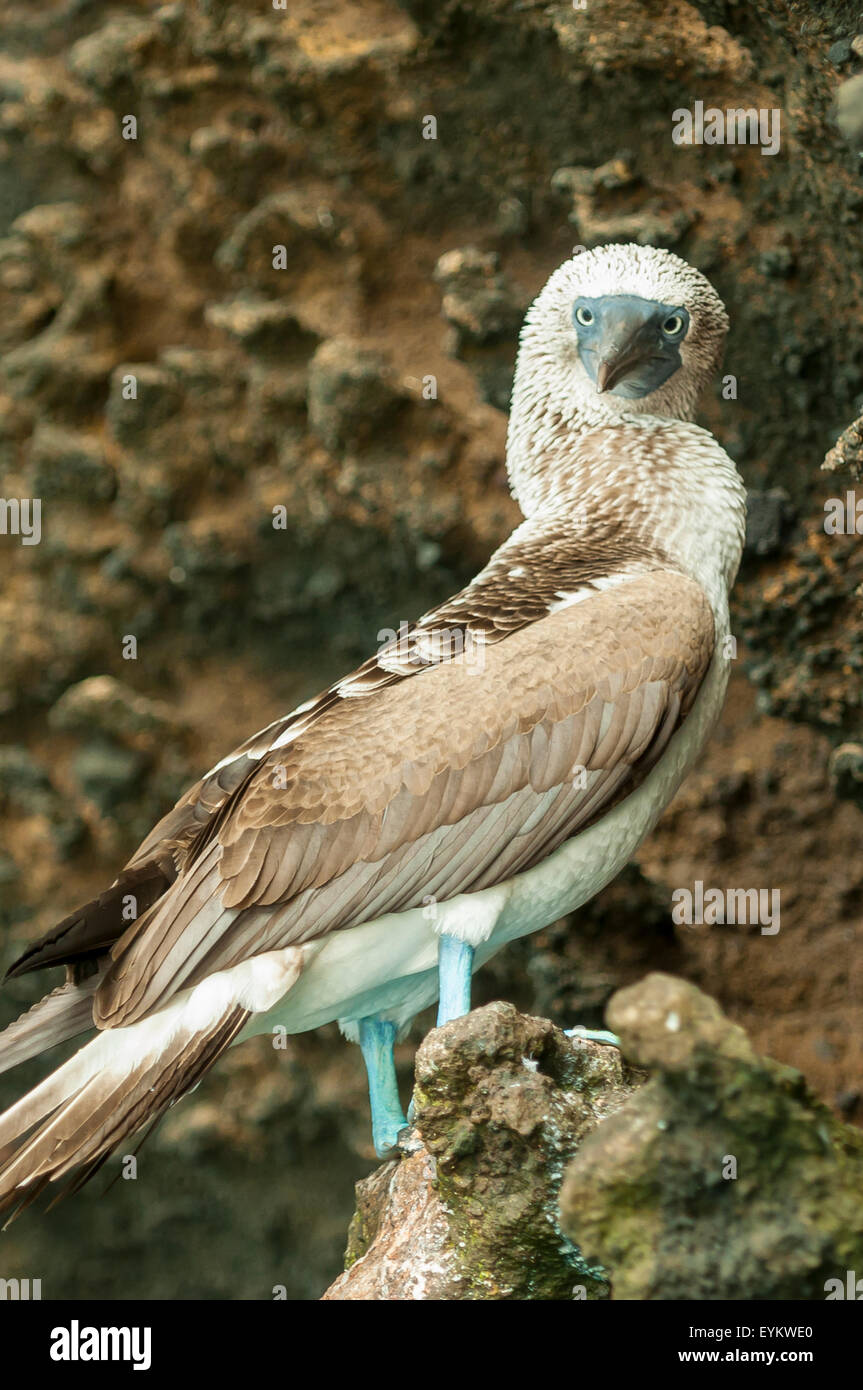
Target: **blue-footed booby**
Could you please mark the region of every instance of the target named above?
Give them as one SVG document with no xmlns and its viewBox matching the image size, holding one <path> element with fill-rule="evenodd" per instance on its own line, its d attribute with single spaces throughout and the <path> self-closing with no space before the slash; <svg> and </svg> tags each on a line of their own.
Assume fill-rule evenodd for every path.
<svg viewBox="0 0 863 1390">
<path fill-rule="evenodd" d="M 735 466 L 710 433 L 691 422 L 699 395 L 719 365 L 728 322 L 721 300 L 701 273 L 663 249 L 614 244 L 577 255 L 555 271 L 529 310 L 520 339 L 507 444 L 509 480 L 525 519 L 466 588 L 419 619 L 345 678 L 243 743 L 205 775 L 154 828 L 106 893 L 69 916 L 19 958 L 11 975 L 63 964 L 68 978 L 0 1036 L 3 1069 L 90 1029 L 96 1035 L 0 1117 L 0 1205 L 15 1208 L 67 1176 L 78 1187 L 120 1143 L 188 1092 L 231 1043 L 279 1028 L 295 1034 L 334 1020 L 361 1046 L 369 1076 L 374 1140 L 379 1153 L 391 1152 L 405 1123 L 395 1079 L 392 1046 L 418 1012 L 439 999 L 439 1023 L 469 1010 L 471 973 L 506 943 L 543 927 L 589 900 L 621 870 L 677 790 L 717 720 L 727 684 L 728 595 L 742 550 L 745 494 Z M 137 921 L 123 922 L 120 904 L 131 893 L 138 903 Z"/>
</svg>

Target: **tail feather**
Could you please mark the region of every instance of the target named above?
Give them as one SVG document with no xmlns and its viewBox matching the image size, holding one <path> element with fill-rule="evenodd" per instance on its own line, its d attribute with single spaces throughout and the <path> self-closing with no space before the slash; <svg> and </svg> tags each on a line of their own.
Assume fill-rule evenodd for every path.
<svg viewBox="0 0 863 1390">
<path fill-rule="evenodd" d="M 247 1010 L 234 1005 L 204 1034 L 175 1033 L 165 1050 L 144 1057 L 131 1071 L 99 1070 L 70 1094 L 61 1083 L 59 1103 L 49 1109 L 54 1095 L 44 1094 L 38 1103 L 44 1115 L 32 1125 L 33 1109 L 24 1109 L 13 1123 L 17 1133 L 0 1153 L 0 1213 L 27 1203 L 34 1187 L 41 1191 L 80 1169 L 71 1187 L 75 1191 L 94 1174 L 118 1144 L 136 1132 L 145 1123 L 159 1118 L 176 1099 L 197 1084 L 204 1072 L 236 1037 L 249 1017 Z M 17 1106 L 3 1119 L 9 1122 Z"/>
<path fill-rule="evenodd" d="M 54 1046 L 93 1028 L 93 997 L 102 977 L 102 971 L 80 984 L 67 983 L 46 995 L 0 1032 L 0 1074 L 36 1056 Z"/>
<path fill-rule="evenodd" d="M 72 1191 L 88 1180 L 117 1146 L 148 1123 L 157 1121 L 176 1100 L 194 1087 L 219 1056 L 236 1040 L 253 1013 L 268 1011 L 296 981 L 302 968 L 303 949 L 291 947 L 253 958 L 176 995 L 166 1006 L 131 1025 L 104 1030 L 0 1117 L 0 1212 L 12 1211 L 11 1219 L 50 1185 L 72 1176 Z"/>
</svg>

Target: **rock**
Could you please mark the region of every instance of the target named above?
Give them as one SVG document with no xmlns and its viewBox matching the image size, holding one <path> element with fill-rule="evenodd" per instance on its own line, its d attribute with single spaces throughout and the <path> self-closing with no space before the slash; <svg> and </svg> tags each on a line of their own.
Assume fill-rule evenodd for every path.
<svg viewBox="0 0 863 1390">
<path fill-rule="evenodd" d="M 842 82 L 837 94 L 837 108 L 836 121 L 841 132 L 855 150 L 863 149 L 863 73 Z"/>
<path fill-rule="evenodd" d="M 7 353 L 2 360 L 2 378 L 10 395 L 22 401 L 32 401 L 35 396 L 48 412 L 61 411 L 65 417 L 87 415 L 103 400 L 105 379 L 117 360 L 106 344 L 106 323 L 113 311 L 111 276 L 98 265 L 80 262 L 58 307 L 51 309 L 48 324 Z"/>
<path fill-rule="evenodd" d="M 7 888 L 18 881 L 21 876 L 21 872 L 14 860 L 11 856 L 4 851 L 0 851 L 0 888 Z"/>
<path fill-rule="evenodd" d="M 189 139 L 189 156 L 205 167 L 223 184 L 229 185 L 233 194 L 245 201 L 254 201 L 262 180 L 267 178 L 276 160 L 281 160 L 283 167 L 302 162 L 303 149 L 300 132 L 292 127 L 285 112 L 277 132 L 273 128 L 262 136 L 253 126 L 240 126 L 241 113 L 232 113 L 225 122 L 197 128 Z M 237 122 L 232 124 L 231 115 Z"/>
<path fill-rule="evenodd" d="M 863 744 L 849 742 L 841 744 L 833 750 L 828 766 L 830 780 L 838 796 L 844 799 L 853 801 L 863 809 Z"/>
<path fill-rule="evenodd" d="M 757 262 L 759 271 L 766 276 L 777 279 L 784 279 L 791 275 L 796 266 L 796 260 L 794 252 L 791 247 L 784 245 L 779 245 L 770 248 L 761 253 Z"/>
<path fill-rule="evenodd" d="M 300 325 L 289 305 L 283 301 L 266 299 L 256 295 L 244 293 L 224 302 L 208 305 L 205 311 L 205 320 L 227 333 L 254 353 L 279 352 L 282 360 L 287 349 L 308 357 L 320 340 Z"/>
<path fill-rule="evenodd" d="M 523 238 L 528 232 L 530 225 L 530 213 L 527 201 L 515 196 L 508 196 L 501 200 L 496 213 L 495 227 L 500 237 L 511 239 Z"/>
<path fill-rule="evenodd" d="M 355 245 L 351 229 L 341 214 L 318 198 L 295 191 L 270 194 L 238 221 L 229 235 L 219 246 L 215 254 L 215 264 L 221 270 L 245 273 L 266 283 L 283 273 L 273 266 L 273 246 L 285 246 L 287 254 L 286 271 L 295 272 L 305 267 L 311 258 L 322 263 L 332 260 L 334 252 L 351 251 Z"/>
<path fill-rule="evenodd" d="M 256 363 L 251 366 L 248 378 L 247 404 L 255 423 L 255 437 L 259 439 L 271 436 L 278 450 L 283 444 L 288 452 L 296 448 L 296 439 L 285 439 L 285 425 L 301 426 L 305 422 L 308 387 L 308 371 L 305 364 L 292 367 L 279 357 L 272 363 Z"/>
<path fill-rule="evenodd" d="M 520 1015 L 510 1004 L 494 1003 L 431 1032 L 418 1049 L 416 1059 L 415 1122 L 421 1145 L 409 1157 L 386 1164 L 357 1186 L 358 1207 L 349 1237 L 345 1272 L 323 1296 L 329 1300 L 488 1300 L 599 1298 L 607 1296 L 603 1272 L 589 1267 L 561 1233 L 556 1218 L 557 1193 L 564 1166 L 587 1134 L 624 1102 L 639 1079 L 623 1063 L 616 1049 L 568 1037 L 546 1020 Z"/>
<path fill-rule="evenodd" d="M 377 429 L 388 424 L 406 402 L 406 396 L 401 390 L 385 357 L 361 342 L 344 338 L 333 338 L 322 344 L 315 353 L 309 365 L 308 408 L 310 426 L 332 451 L 347 446 L 358 446 L 369 440 Z"/>
<path fill-rule="evenodd" d="M 863 414 L 844 430 L 833 447 L 827 454 L 822 464 L 822 468 L 827 471 L 840 471 L 848 468 L 855 480 L 863 479 Z"/>
<path fill-rule="evenodd" d="M 136 752 L 97 738 L 89 743 L 76 754 L 72 762 L 73 775 L 83 795 L 93 802 L 102 815 L 108 814 L 134 793 L 138 785 L 144 761 Z"/>
<path fill-rule="evenodd" d="M 85 504 L 109 501 L 114 495 L 116 484 L 114 471 L 105 458 L 101 443 L 96 437 L 41 422 L 34 433 L 31 448 L 32 485 L 34 495 L 46 500 L 66 500 Z"/>
<path fill-rule="evenodd" d="M 124 363 L 112 371 L 106 413 L 106 420 L 113 436 L 120 444 L 133 449 L 140 445 L 151 432 L 175 416 L 182 406 L 182 395 L 174 376 L 163 366 L 146 363 Z"/>
<path fill-rule="evenodd" d="M 128 740 L 134 743 L 144 740 L 149 744 L 157 737 L 162 740 L 176 729 L 176 722 L 169 706 L 159 701 L 147 698 L 108 674 L 88 678 L 68 688 L 49 711 L 48 719 L 51 727 L 59 731 L 77 734 L 90 734 L 95 731 L 108 737 Z"/>
<path fill-rule="evenodd" d="M 38 204 L 17 217 L 12 225 L 12 231 L 18 234 L 28 242 L 37 260 L 49 263 L 62 259 L 60 253 L 82 246 L 92 229 L 92 214 L 86 206 L 70 201 L 46 204 Z"/>
<path fill-rule="evenodd" d="M 438 259 L 433 276 L 443 289 L 442 313 L 451 328 L 449 349 L 452 355 L 468 363 L 476 376 L 482 399 L 499 410 L 507 410 L 511 392 L 516 341 L 526 305 L 524 298 L 512 288 L 500 270 L 497 253 L 484 253 L 473 246 L 447 252 Z"/>
<path fill-rule="evenodd" d="M 564 166 L 554 172 L 551 181 L 552 192 L 570 203 L 569 220 L 586 246 L 592 246 L 609 241 L 632 241 L 647 245 L 674 246 L 693 224 L 694 216 L 679 205 L 678 201 L 669 202 L 660 189 L 652 190 L 648 181 L 641 177 L 628 153 L 622 153 L 594 168 L 586 166 Z"/>
<path fill-rule="evenodd" d="M 36 816 L 44 818 L 58 859 L 65 860 L 80 846 L 87 833 L 86 824 L 69 803 L 69 799 L 55 788 L 46 769 L 22 745 L 2 745 L 0 749 L 0 810 L 14 816 Z M 22 876 L 10 856 L 0 856 L 0 888 L 5 887 L 7 891 Z M 30 874 L 23 874 L 25 884 L 30 881 Z M 13 915 L 3 914 L 6 920 L 13 921 Z"/>
<path fill-rule="evenodd" d="M 613 1299 L 751 1300 L 824 1298 L 827 1281 L 863 1266 L 863 1134 L 839 1122 L 810 1092 L 801 1074 L 756 1054 L 744 1031 L 726 1019 L 716 1003 L 687 982 L 654 973 L 613 997 L 607 1015 L 609 1026 L 619 1033 L 626 1058 L 655 1072 L 648 1083 L 587 1137 L 568 1169 L 561 1192 L 561 1225 L 589 1259 L 600 1261 L 609 1272 Z"/>
<path fill-rule="evenodd" d="M 731 31 L 702 17 L 694 5 L 665 4 L 650 12 L 648 24 L 640 23 L 647 18 L 642 0 L 618 0 L 602 6 L 587 0 L 586 11 L 569 4 L 554 5 L 547 13 L 562 49 L 578 69 L 608 77 L 626 70 L 634 63 L 640 70 L 658 72 L 664 76 L 668 69 L 668 54 L 674 52 L 675 73 L 691 73 L 694 78 L 724 78 L 737 88 L 748 79 L 756 68 L 754 55 Z M 615 118 L 610 103 L 602 109 L 607 122 Z M 607 16 L 612 22 L 608 28 L 596 18 Z"/>
<path fill-rule="evenodd" d="M 525 305 L 509 286 L 499 267 L 499 259 L 495 253 L 483 253 L 473 246 L 447 252 L 440 257 L 435 267 L 434 278 L 443 290 L 442 313 L 455 331 L 456 350 L 460 351 L 466 343 L 486 344 L 505 338 L 515 339 L 523 316 Z"/>
<path fill-rule="evenodd" d="M 165 348 L 160 354 L 160 363 L 166 370 L 183 396 L 185 410 L 197 409 L 209 416 L 217 411 L 236 412 L 242 399 L 245 372 L 233 352 L 224 349 L 208 351 L 182 347 Z"/>
<path fill-rule="evenodd" d="M 52 807 L 56 797 L 48 772 L 23 745 L 7 744 L 0 746 L 0 803 L 16 811 L 29 814 L 49 811 Z"/>
<path fill-rule="evenodd" d="M 141 65 L 143 53 L 157 32 L 152 21 L 130 16 L 125 16 L 112 20 L 99 29 L 76 42 L 69 51 L 67 62 L 71 71 L 85 83 L 101 93 L 109 92 L 120 83 L 130 80 Z"/>
<path fill-rule="evenodd" d="M 797 513 L 787 493 L 782 488 L 774 488 L 766 491 L 751 489 L 747 491 L 747 519 L 744 554 L 761 557 L 779 553 L 787 540 Z"/>
<path fill-rule="evenodd" d="M 857 737 L 862 706 L 863 634 L 859 624 L 848 619 L 857 606 L 857 593 L 863 583 L 863 551 L 855 534 L 825 534 L 823 513 L 804 523 L 802 537 L 789 546 L 781 570 L 769 573 L 737 591 L 737 630 L 747 647 L 746 673 L 759 689 L 759 707 L 770 714 L 807 722 L 841 737 Z"/>
<path fill-rule="evenodd" d="M 247 459 L 248 426 L 243 417 L 246 369 L 232 349 L 206 350 L 171 346 L 160 351 L 156 364 L 125 363 L 113 372 L 106 417 L 113 436 L 122 449 L 118 451 L 118 511 L 139 526 L 160 526 L 179 517 L 190 496 L 200 487 L 215 488 L 227 477 L 241 472 Z"/>
<path fill-rule="evenodd" d="M 850 39 L 842 39 L 832 44 L 828 51 L 827 55 L 828 61 L 836 67 L 841 67 L 852 58 L 852 45 Z"/>
</svg>

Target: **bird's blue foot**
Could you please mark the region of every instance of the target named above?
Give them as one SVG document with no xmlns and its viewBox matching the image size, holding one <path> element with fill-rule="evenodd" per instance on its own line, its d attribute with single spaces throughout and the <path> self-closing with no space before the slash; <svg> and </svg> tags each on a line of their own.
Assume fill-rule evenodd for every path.
<svg viewBox="0 0 863 1390">
<path fill-rule="evenodd" d="M 437 1027 L 470 1012 L 471 997 L 471 980 L 474 952 L 474 947 L 454 937 L 442 934 L 439 939 L 439 1003 L 437 1019 Z"/>
<path fill-rule="evenodd" d="M 621 1043 L 619 1037 L 612 1032 L 605 1030 L 594 1030 L 579 1026 L 564 1031 L 567 1036 L 580 1038 L 610 1045 L 620 1049 Z"/>
<path fill-rule="evenodd" d="M 401 1108 L 393 1052 L 397 1026 L 391 1022 L 382 1020 L 376 1015 L 358 1021 L 359 1041 L 367 1072 L 371 1110 L 373 1142 L 379 1158 L 389 1156 L 397 1149 L 399 1132 L 408 1128 L 408 1122 Z"/>
</svg>

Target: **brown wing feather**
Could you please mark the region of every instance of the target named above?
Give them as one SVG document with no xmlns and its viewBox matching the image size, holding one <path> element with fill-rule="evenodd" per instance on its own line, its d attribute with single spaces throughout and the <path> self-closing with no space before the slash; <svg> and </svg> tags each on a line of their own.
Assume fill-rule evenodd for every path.
<svg viewBox="0 0 863 1390">
<path fill-rule="evenodd" d="M 187 983 L 249 954 L 281 946 L 417 903 L 431 890 L 444 897 L 490 885 L 534 863 L 605 810 L 649 768 L 691 706 L 712 657 L 713 613 L 699 585 L 681 574 L 666 571 L 638 577 L 513 633 L 498 647 L 488 649 L 481 674 L 461 658 L 433 668 L 419 680 L 382 687 L 369 699 L 340 702 L 297 738 L 264 758 L 221 819 L 217 836 L 166 896 L 143 932 L 132 932 L 114 948 L 115 960 L 98 992 L 94 1014 L 101 1027 L 135 1021 Z M 569 772 L 580 764 L 598 774 L 586 789 L 573 785 Z M 429 889 L 429 864 L 441 863 L 440 890 Z"/>
<path fill-rule="evenodd" d="M 123 916 L 124 898 L 131 893 L 135 898 L 139 917 L 156 903 L 177 875 L 157 859 L 123 874 L 118 881 L 98 897 L 69 915 L 23 952 L 7 970 L 5 978 L 9 979 L 53 965 L 74 963 L 77 978 L 86 962 L 105 954 L 129 925 L 128 918 Z"/>
<path fill-rule="evenodd" d="M 529 521 L 510 537 L 468 587 L 423 616 L 408 632 L 387 644 L 352 673 L 304 705 L 251 736 L 186 792 L 146 837 L 115 882 L 103 895 L 73 912 L 32 945 L 11 965 L 6 978 L 58 964 L 71 964 L 76 979 L 79 967 L 104 954 L 126 929 L 121 910 L 123 897 L 140 894 L 138 916 L 165 894 L 181 872 L 215 838 L 256 773 L 260 758 L 280 734 L 292 729 L 309 730 L 337 705 L 367 697 L 449 660 L 478 636 L 487 644 L 496 644 L 543 618 L 561 590 L 592 589 L 596 581 L 626 565 L 636 572 L 656 567 L 663 557 L 617 535 L 613 528 L 575 546 L 564 531 L 535 530 Z M 307 807 L 307 819 L 326 807 Z M 416 775 L 408 766 L 407 780 Z"/>
</svg>

